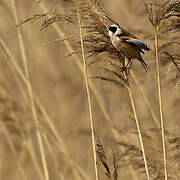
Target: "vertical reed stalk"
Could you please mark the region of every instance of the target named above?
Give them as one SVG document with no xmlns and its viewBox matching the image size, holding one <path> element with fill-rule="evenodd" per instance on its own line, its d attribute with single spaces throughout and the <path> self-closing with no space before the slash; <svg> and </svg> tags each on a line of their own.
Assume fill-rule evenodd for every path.
<svg viewBox="0 0 180 180">
<path fill-rule="evenodd" d="M 39 128 L 40 126 L 38 120 L 37 112 L 36 111 L 34 99 L 33 95 L 32 88 L 31 84 L 29 80 L 29 75 L 28 71 L 27 58 L 26 56 L 24 44 L 21 33 L 19 30 L 17 33 L 22 56 L 24 69 L 25 69 L 26 78 L 24 79 L 28 82 L 26 84 L 27 86 L 30 98 L 30 105 L 33 116 L 34 122 L 37 129 L 36 132 L 36 134 L 39 146 L 41 158 L 42 163 L 45 177 L 46 180 L 49 180 L 49 173 L 48 171 L 46 159 L 44 150 L 43 143 L 41 135 Z M 16 9 L 15 1 L 13 0 L 12 1 L 12 5 L 14 13 L 16 24 L 18 24 L 18 19 Z"/>
<path fill-rule="evenodd" d="M 155 27 L 154 35 L 155 47 L 156 64 L 157 77 L 158 91 L 159 106 L 160 116 L 161 129 L 162 143 L 163 154 L 164 168 L 164 174 L 165 180 L 169 179 L 168 178 L 167 172 L 167 168 L 166 151 L 165 139 L 164 126 L 163 112 L 162 105 L 162 100 L 161 85 L 160 78 L 159 63 L 158 46 L 158 27 L 159 26 Z"/>
<path fill-rule="evenodd" d="M 140 143 L 141 148 L 143 156 L 143 157 L 145 168 L 147 179 L 148 180 L 150 180 L 149 172 L 148 167 L 146 155 L 143 142 L 141 131 L 139 123 L 137 116 L 135 105 L 133 98 L 131 87 L 130 88 L 129 82 L 128 82 L 128 86 L 127 87 L 131 104 L 133 111 L 134 116 L 137 129 Z M 128 77 L 127 78 L 126 72 L 123 72 L 124 78 L 128 81 Z"/>
<path fill-rule="evenodd" d="M 85 81 L 87 94 L 88 104 L 89 110 L 89 114 L 91 129 L 92 146 L 93 151 L 94 163 L 95 176 L 96 180 L 100 179 L 98 177 L 98 171 L 96 161 L 97 163 L 96 150 L 95 142 L 94 125 L 92 111 L 92 106 L 90 94 L 90 89 L 89 87 L 87 67 L 86 62 L 84 50 L 84 44 L 83 40 L 82 27 L 80 15 L 79 9 L 78 0 L 76 0 L 77 15 L 79 27 L 79 31 L 81 44 L 82 55 L 84 70 Z"/>
<path fill-rule="evenodd" d="M 139 139 L 142 151 L 144 162 L 145 168 L 147 179 L 147 180 L 151 180 L 150 179 L 148 168 L 146 155 L 144 147 L 143 142 L 142 136 L 139 124 L 137 117 L 136 109 L 135 106 L 134 101 L 132 96 L 132 92 L 130 87 L 128 87 L 128 90 L 131 103 L 132 107 L 135 120 L 137 129 L 138 131 Z"/>
<path fill-rule="evenodd" d="M 146 5 L 148 16 L 149 14 L 149 19 L 154 29 L 154 40 L 155 52 L 156 70 L 157 81 L 158 91 L 159 110 L 160 116 L 160 124 L 161 128 L 162 144 L 163 155 L 164 171 L 164 176 L 165 180 L 169 179 L 168 178 L 167 169 L 166 150 L 165 138 L 164 127 L 164 120 L 163 115 L 162 98 L 161 85 L 160 74 L 159 65 L 158 42 L 158 35 L 161 24 L 162 18 L 160 19 L 158 19 L 158 11 L 161 10 L 156 7 L 160 5 L 157 4 L 157 0 L 154 0 L 154 8 L 150 7 L 150 9 L 145 1 L 146 0 L 143 0 L 145 7 Z M 162 9 L 164 8 L 162 7 L 161 7 Z M 162 0 L 161 2 L 163 2 Z"/>
<path fill-rule="evenodd" d="M 168 178 L 167 172 L 167 168 L 166 151 L 165 139 L 164 126 L 163 110 L 162 107 L 162 101 L 161 84 L 160 77 L 159 62 L 158 45 L 158 40 L 159 26 L 156 21 L 157 17 L 157 0 L 154 0 L 155 5 L 154 20 L 154 39 L 155 49 L 156 65 L 157 77 L 158 93 L 159 106 L 160 118 L 161 129 L 162 143 L 163 156 L 164 170 L 164 176 L 165 180 L 169 179 Z"/>
</svg>

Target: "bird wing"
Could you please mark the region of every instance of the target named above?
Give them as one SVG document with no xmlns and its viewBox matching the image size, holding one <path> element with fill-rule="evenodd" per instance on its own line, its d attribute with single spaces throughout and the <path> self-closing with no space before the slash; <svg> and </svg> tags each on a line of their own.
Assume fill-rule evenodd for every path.
<svg viewBox="0 0 180 180">
<path fill-rule="evenodd" d="M 133 44 L 137 47 L 140 52 L 144 53 L 143 50 L 150 51 L 150 50 L 145 43 L 140 40 L 135 36 L 124 29 L 120 27 L 121 29 L 121 33 L 116 35 L 122 40 L 122 41 Z"/>
<path fill-rule="evenodd" d="M 127 41 L 127 42 L 132 43 L 138 47 L 138 49 L 143 49 L 147 51 L 151 51 L 150 50 L 145 43 L 140 40 L 131 38 L 128 40 Z"/>
</svg>

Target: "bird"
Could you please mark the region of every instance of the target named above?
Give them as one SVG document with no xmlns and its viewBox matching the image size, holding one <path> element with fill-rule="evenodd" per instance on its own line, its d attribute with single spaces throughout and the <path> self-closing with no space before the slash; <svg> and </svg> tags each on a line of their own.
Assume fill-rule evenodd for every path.
<svg viewBox="0 0 180 180">
<path fill-rule="evenodd" d="M 146 64 L 141 55 L 142 52 L 144 55 L 144 51 L 142 50 L 149 51 L 150 51 L 149 47 L 142 41 L 140 40 L 135 36 L 119 26 L 120 25 L 115 24 L 108 26 L 108 32 L 111 42 L 116 49 L 118 51 L 122 53 L 128 60 L 128 61 L 127 65 L 121 68 L 121 70 L 122 72 L 126 70 L 128 66 L 131 61 L 131 59 L 137 59 L 142 65 L 145 71 L 148 72 L 148 68 Z"/>
</svg>

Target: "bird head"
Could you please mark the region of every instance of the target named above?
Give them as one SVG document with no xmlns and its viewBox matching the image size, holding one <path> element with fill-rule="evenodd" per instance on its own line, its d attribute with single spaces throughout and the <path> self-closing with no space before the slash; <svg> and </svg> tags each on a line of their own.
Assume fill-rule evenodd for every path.
<svg viewBox="0 0 180 180">
<path fill-rule="evenodd" d="M 110 38 L 115 34 L 121 34 L 122 32 L 122 31 L 118 25 L 114 24 L 112 26 L 111 24 L 108 28 L 108 31 Z"/>
</svg>

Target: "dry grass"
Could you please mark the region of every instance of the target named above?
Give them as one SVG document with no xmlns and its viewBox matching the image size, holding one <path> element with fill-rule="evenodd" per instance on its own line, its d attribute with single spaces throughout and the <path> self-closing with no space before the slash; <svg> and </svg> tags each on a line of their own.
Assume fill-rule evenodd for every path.
<svg viewBox="0 0 180 180">
<path fill-rule="evenodd" d="M 16 3 L 12 0 L 12 4 L 4 1 L 1 3 L 2 13 L 0 45 L 1 56 L 0 91 L 1 154 L 0 179 L 73 179 L 110 179 L 114 180 L 123 179 L 127 180 L 152 179 L 179 179 L 180 175 L 179 140 L 180 101 L 179 97 L 180 57 L 179 50 L 180 4 L 177 0 L 157 1 L 143 1 L 144 5 L 138 1 L 131 0 L 127 1 L 103 1 L 77 0 L 77 4 L 73 1 L 41 1 Z M 115 22 L 135 34 L 150 45 L 152 51 L 144 57 L 151 71 L 145 73 L 134 61 L 125 73 L 119 72 L 126 59 L 112 46 L 107 33 L 107 27 Z"/>
</svg>

